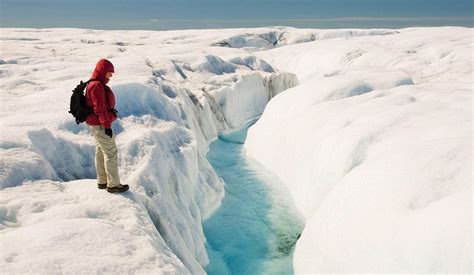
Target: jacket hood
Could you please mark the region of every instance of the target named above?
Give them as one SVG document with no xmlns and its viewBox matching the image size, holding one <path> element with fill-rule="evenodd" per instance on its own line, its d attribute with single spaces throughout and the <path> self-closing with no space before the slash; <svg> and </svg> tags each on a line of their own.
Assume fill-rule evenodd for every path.
<svg viewBox="0 0 474 275">
<path fill-rule="evenodd" d="M 114 67 L 112 63 L 106 59 L 102 59 L 97 62 L 97 63 L 94 71 L 92 75 L 91 79 L 98 79 L 106 85 L 109 80 L 110 79 L 106 78 L 106 73 L 109 72 L 114 72 Z"/>
</svg>

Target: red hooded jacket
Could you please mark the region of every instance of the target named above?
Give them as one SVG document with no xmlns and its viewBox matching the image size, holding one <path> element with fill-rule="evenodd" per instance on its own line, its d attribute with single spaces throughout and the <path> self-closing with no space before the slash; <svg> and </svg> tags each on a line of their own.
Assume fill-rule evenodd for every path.
<svg viewBox="0 0 474 275">
<path fill-rule="evenodd" d="M 92 81 L 87 85 L 86 94 L 86 105 L 93 107 L 94 113 L 89 115 L 86 120 L 86 123 L 90 125 L 101 125 L 105 128 L 111 128 L 111 124 L 117 117 L 113 110 L 115 106 L 115 97 L 111 89 L 106 84 L 109 80 L 106 76 L 106 72 L 114 72 L 114 68 L 112 63 L 105 59 L 99 60 L 91 77 L 91 79 L 97 79 L 100 81 Z M 106 99 L 106 93 L 108 96 L 108 103 Z M 110 106 L 107 106 L 109 102 Z"/>
</svg>

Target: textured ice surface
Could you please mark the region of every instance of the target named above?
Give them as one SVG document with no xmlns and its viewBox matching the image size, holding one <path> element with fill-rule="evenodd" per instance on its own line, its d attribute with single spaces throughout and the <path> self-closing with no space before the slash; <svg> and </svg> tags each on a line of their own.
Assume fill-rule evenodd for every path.
<svg viewBox="0 0 474 275">
<path fill-rule="evenodd" d="M 206 158 L 209 142 L 224 130 L 238 127 L 267 108 L 261 119 L 250 131 L 247 148 L 253 156 L 281 179 L 308 222 L 295 250 L 295 272 L 471 272 L 472 98 L 472 28 L 415 28 L 396 30 L 317 30 L 279 27 L 274 28 L 176 31 L 109 31 L 82 29 L 2 29 L 0 66 L 1 116 L 0 165 L 0 269 L 9 273 L 37 272 L 98 273 L 204 273 L 208 260 L 202 222 L 217 210 L 224 196 L 223 184 Z M 80 80 L 87 80 L 100 57 L 113 61 L 116 71 L 110 85 L 116 94 L 120 118 L 113 126 L 118 139 L 121 180 L 131 186 L 131 192 L 123 196 L 113 196 L 95 188 L 93 161 L 93 140 L 84 125 L 76 125 L 67 112 L 71 91 Z M 299 83 L 295 76 L 284 71 L 296 74 L 301 85 L 284 93 L 280 92 Z"/>
<path fill-rule="evenodd" d="M 298 207 L 306 218 L 306 226 L 295 250 L 294 265 L 296 273 L 338 272 L 430 272 L 472 272 L 472 104 L 473 83 L 472 56 L 473 29 L 447 27 L 443 28 L 411 28 L 370 36 L 333 35 L 334 38 L 283 47 L 256 53 L 273 67 L 296 73 L 302 84 L 276 96 L 267 106 L 261 119 L 250 129 L 245 147 L 252 156 L 274 173 L 287 185 Z"/>
<path fill-rule="evenodd" d="M 298 84 L 295 75 L 272 69 L 269 65 L 245 50 L 209 46 L 210 41 L 243 31 L 189 31 L 167 32 L 141 31 L 108 31 L 77 29 L 2 29 L 2 54 L 0 68 L 2 103 L 0 110 L 2 129 L 0 171 L 1 200 L 0 211 L 2 254 L 0 269 L 14 274 L 35 270 L 42 273 L 67 272 L 101 272 L 118 273 L 137 272 L 202 274 L 208 261 L 202 225 L 203 220 L 218 208 L 224 195 L 223 185 L 206 158 L 209 142 L 223 130 L 238 127 L 251 117 L 261 114 L 269 99 L 283 90 Z M 119 151 L 120 166 L 119 170 L 122 182 L 131 186 L 126 205 L 122 203 L 123 197 L 112 197 L 106 192 L 95 188 L 94 141 L 84 124 L 76 125 L 68 112 L 71 91 L 79 81 L 88 79 L 99 58 L 107 58 L 115 65 L 115 74 L 109 84 L 115 93 L 120 118 L 113 125 Z M 70 194 L 60 190 L 74 190 L 75 200 L 98 212 L 107 211 L 105 215 L 81 214 L 68 207 Z M 41 211 L 42 220 L 37 220 L 41 206 L 30 208 L 24 206 L 32 202 L 32 191 L 39 201 L 47 201 L 54 211 Z M 123 231 L 129 226 L 142 223 L 152 228 Z M 82 245 L 75 241 L 67 242 L 71 238 L 84 241 Z M 68 217 L 63 222 L 57 211 Z M 49 228 L 54 229 L 49 237 L 45 236 Z M 52 184 L 58 188 L 41 189 Z M 101 264 L 93 264 L 102 258 Z"/>
</svg>

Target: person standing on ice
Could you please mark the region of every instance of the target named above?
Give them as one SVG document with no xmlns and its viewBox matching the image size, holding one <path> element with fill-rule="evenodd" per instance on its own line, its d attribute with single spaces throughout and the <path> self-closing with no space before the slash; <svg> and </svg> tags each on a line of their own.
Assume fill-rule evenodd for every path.
<svg viewBox="0 0 474 275">
<path fill-rule="evenodd" d="M 118 152 L 113 132 L 111 126 L 112 122 L 117 118 L 115 107 L 115 97 L 111 89 L 107 85 L 114 72 L 114 66 L 108 59 L 101 59 L 97 63 L 90 82 L 88 83 L 86 91 L 86 105 L 93 108 L 93 113 L 89 114 L 86 121 L 91 133 L 94 137 L 96 142 L 95 155 L 95 164 L 97 173 L 98 189 L 106 189 L 111 193 L 120 193 L 128 190 L 130 186 L 121 184 L 118 172 Z"/>
</svg>

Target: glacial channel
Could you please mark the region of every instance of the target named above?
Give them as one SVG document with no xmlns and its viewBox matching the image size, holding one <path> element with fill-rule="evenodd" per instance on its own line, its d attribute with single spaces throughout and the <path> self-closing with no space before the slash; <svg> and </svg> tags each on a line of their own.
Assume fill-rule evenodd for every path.
<svg viewBox="0 0 474 275">
<path fill-rule="evenodd" d="M 255 161 L 247 157 L 243 145 L 245 141 L 248 128 L 258 119 L 252 119 L 241 129 L 228 133 L 220 134 L 216 140 L 211 144 L 207 157 L 219 176 L 223 179 L 225 186 L 225 196 L 219 209 L 204 222 L 203 227 L 207 242 L 206 246 L 209 257 L 209 263 L 205 270 L 210 274 L 293 274 L 292 258 L 295 244 L 303 229 L 304 223 L 302 216 L 295 207 L 289 193 L 276 177 Z"/>
</svg>

